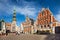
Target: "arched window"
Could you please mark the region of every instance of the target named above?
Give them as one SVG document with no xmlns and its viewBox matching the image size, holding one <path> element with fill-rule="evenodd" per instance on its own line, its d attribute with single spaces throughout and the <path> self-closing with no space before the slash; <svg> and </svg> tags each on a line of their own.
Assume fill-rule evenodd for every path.
<svg viewBox="0 0 60 40">
<path fill-rule="evenodd" d="M 46 28 L 46 25 L 43 26 Z"/>
<path fill-rule="evenodd" d="M 51 28 L 49 24 L 48 26 L 50 28 Z"/>
<path fill-rule="evenodd" d="M 49 25 L 48 26 L 49 28 Z"/>
<path fill-rule="evenodd" d="M 43 26 L 40 27 L 43 28 Z"/>
</svg>

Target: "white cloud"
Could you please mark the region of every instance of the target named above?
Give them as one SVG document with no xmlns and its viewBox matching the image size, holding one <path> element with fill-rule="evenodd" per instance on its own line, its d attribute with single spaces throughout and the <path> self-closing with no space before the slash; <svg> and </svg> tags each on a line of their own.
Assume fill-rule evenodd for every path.
<svg viewBox="0 0 60 40">
<path fill-rule="evenodd" d="M 5 12 L 5 14 L 10 14 L 12 11 L 12 5 L 9 5 L 7 2 L 6 5 L 4 1 L 3 3 L 0 3 L 0 11 L 3 12 Z M 1 13 L 1 14 L 2 14 L 3 13 Z"/>
<path fill-rule="evenodd" d="M 0 3 L 0 9 L 2 12 L 6 12 L 4 13 L 11 15 L 9 14 L 13 14 L 14 6 L 15 8 L 17 13 L 19 13 L 23 15 L 28 15 L 30 17 L 35 17 L 36 15 L 37 12 L 38 14 L 38 9 L 35 8 L 37 7 L 32 6 L 34 7 L 30 6 L 33 5 L 33 2 L 27 2 L 23 0 L 24 1 L 19 1 L 17 0 L 17 2 L 19 2 L 21 4 L 20 2 L 22 2 L 22 6 L 20 5 L 14 5 L 16 4 L 10 5 L 8 1 L 8 0 L 3 1 L 1 0 L 3 3 Z M 31 4 L 30 5 L 30 3 L 31 3 Z"/>
<path fill-rule="evenodd" d="M 28 7 L 20 8 L 22 7 L 16 7 L 16 11 L 21 14 L 31 16 L 35 16 L 37 12 L 38 11 L 34 8 Z"/>
<path fill-rule="evenodd" d="M 55 16 L 57 21 L 59 21 L 60 23 L 60 11 L 57 12 L 59 13 L 55 15 L 57 16 Z"/>
</svg>

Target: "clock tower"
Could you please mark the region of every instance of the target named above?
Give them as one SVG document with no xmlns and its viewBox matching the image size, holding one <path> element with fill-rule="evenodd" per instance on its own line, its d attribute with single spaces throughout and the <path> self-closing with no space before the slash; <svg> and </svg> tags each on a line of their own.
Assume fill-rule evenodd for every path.
<svg viewBox="0 0 60 40">
<path fill-rule="evenodd" d="M 11 32 L 16 32 L 16 25 L 17 27 L 16 22 L 16 10 L 14 10 L 12 21 L 11 28 Z"/>
</svg>

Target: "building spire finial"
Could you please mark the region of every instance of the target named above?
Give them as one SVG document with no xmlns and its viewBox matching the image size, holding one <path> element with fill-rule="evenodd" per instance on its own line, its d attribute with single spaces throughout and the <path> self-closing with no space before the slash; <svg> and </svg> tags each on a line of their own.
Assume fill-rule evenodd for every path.
<svg viewBox="0 0 60 40">
<path fill-rule="evenodd" d="M 15 14 L 16 12 L 16 7 L 14 5 L 14 9 L 13 10 Z"/>
<path fill-rule="evenodd" d="M 13 21 L 16 21 L 16 10 L 14 5 L 13 16 Z"/>
</svg>

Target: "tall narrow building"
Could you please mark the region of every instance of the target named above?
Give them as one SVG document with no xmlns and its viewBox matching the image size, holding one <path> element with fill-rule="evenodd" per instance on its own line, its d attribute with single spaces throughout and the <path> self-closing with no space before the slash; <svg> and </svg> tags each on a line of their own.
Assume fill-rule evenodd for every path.
<svg viewBox="0 0 60 40">
<path fill-rule="evenodd" d="M 13 18 L 12 22 L 11 27 L 11 32 L 16 32 L 16 10 L 14 10 L 13 16 L 12 20 Z"/>
<path fill-rule="evenodd" d="M 2 18 L 2 20 L 0 20 L 0 34 L 5 33 L 6 33 L 6 29 L 5 22 Z"/>
</svg>

